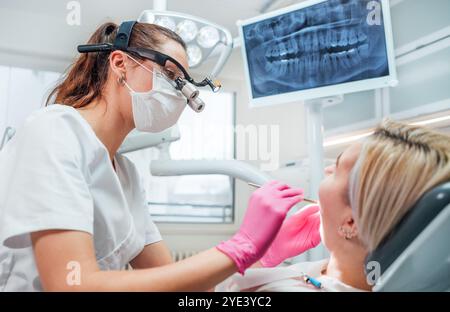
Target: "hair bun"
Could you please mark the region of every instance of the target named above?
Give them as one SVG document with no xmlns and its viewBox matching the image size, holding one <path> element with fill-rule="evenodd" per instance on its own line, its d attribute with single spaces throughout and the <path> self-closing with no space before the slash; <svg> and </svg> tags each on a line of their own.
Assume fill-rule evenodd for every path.
<svg viewBox="0 0 450 312">
<path fill-rule="evenodd" d="M 105 35 L 107 35 L 107 36 L 111 34 L 113 32 L 114 32 L 117 27 L 117 26 L 113 24 L 108 26 L 107 26 L 105 30 Z"/>
</svg>

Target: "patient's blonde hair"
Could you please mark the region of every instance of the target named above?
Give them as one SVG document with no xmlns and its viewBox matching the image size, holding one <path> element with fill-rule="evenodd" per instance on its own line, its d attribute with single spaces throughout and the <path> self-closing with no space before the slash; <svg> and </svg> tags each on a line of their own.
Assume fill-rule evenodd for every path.
<svg viewBox="0 0 450 312">
<path fill-rule="evenodd" d="M 359 238 L 369 251 L 373 251 L 405 214 L 424 193 L 437 185 L 450 180 L 450 137 L 418 126 L 412 126 L 386 119 L 378 127 L 375 131 L 364 143 L 359 157 L 350 175 L 350 203 L 353 210 Z"/>
</svg>

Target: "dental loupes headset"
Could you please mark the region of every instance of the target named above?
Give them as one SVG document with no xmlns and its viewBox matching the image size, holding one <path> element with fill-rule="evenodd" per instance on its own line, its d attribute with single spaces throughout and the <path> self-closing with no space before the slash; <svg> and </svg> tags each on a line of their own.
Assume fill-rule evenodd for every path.
<svg viewBox="0 0 450 312">
<path fill-rule="evenodd" d="M 217 81 L 212 81 L 209 77 L 205 77 L 202 81 L 197 82 L 192 78 L 181 64 L 173 58 L 167 55 L 157 51 L 145 48 L 129 47 L 129 42 L 132 30 L 136 22 L 137 21 L 125 21 L 120 26 L 113 44 L 106 43 L 79 45 L 77 49 L 79 53 L 100 52 L 111 52 L 117 50 L 123 51 L 132 54 L 151 60 L 164 68 L 168 61 L 172 63 L 180 70 L 184 77 L 179 76 L 172 80 L 168 79 L 175 89 L 179 90 L 187 100 L 187 104 L 196 112 L 200 112 L 204 109 L 205 104 L 199 97 L 199 92 L 196 87 L 202 87 L 209 86 L 214 93 L 220 90 L 221 86 Z"/>
</svg>

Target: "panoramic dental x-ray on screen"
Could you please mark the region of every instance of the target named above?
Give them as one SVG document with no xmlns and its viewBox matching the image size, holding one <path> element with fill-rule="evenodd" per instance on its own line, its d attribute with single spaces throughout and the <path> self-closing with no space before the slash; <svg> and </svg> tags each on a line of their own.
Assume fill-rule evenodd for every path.
<svg viewBox="0 0 450 312">
<path fill-rule="evenodd" d="M 389 75 L 389 71 L 383 19 L 381 10 L 371 15 L 369 0 L 336 0 L 322 2 L 318 4 L 244 26 L 243 30 L 253 97 L 255 98 L 348 82 L 385 76 Z"/>
</svg>

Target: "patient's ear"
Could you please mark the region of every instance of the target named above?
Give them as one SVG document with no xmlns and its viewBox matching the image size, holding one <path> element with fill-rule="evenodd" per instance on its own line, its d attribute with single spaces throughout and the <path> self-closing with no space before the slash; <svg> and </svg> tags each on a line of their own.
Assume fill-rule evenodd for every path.
<svg viewBox="0 0 450 312">
<path fill-rule="evenodd" d="M 358 233 L 356 224 L 352 216 L 350 215 L 343 219 L 343 223 L 341 225 L 338 229 L 338 235 L 347 240 L 357 237 Z"/>
</svg>

